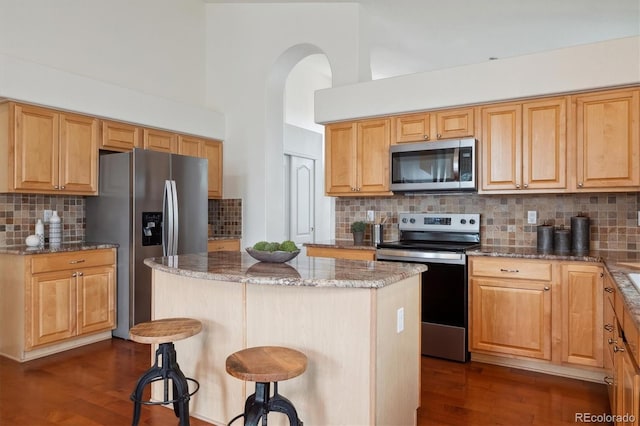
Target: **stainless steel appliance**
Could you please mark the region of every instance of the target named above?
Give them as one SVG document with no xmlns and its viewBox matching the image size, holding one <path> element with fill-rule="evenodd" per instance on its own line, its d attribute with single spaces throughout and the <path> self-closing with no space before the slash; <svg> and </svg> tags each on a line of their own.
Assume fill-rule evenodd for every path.
<svg viewBox="0 0 640 426">
<path fill-rule="evenodd" d="M 99 196 L 86 198 L 86 240 L 119 244 L 117 266 L 117 328 L 113 331 L 114 336 L 128 338 L 129 329 L 135 324 L 150 320 L 151 314 L 151 269 L 143 264 L 145 258 L 207 251 L 208 221 L 207 179 L 208 167 L 206 159 L 137 149 L 127 153 L 101 154 L 100 161 Z"/>
<path fill-rule="evenodd" d="M 390 149 L 391 163 L 391 176 L 390 189 L 395 192 L 473 191 L 477 190 L 476 165 L 476 141 L 472 138 L 448 140 L 430 142 L 408 143 L 392 145 Z"/>
<path fill-rule="evenodd" d="M 428 270 L 422 273 L 422 333 L 421 337 L 422 354 L 442 358 L 463 362 L 469 359 L 467 336 L 468 332 L 468 276 L 466 251 L 480 247 L 480 214 L 441 214 L 419 213 L 399 213 L 400 240 L 393 242 L 381 243 L 377 245 L 376 256 L 378 260 L 410 262 L 422 263 L 428 265 Z"/>
</svg>

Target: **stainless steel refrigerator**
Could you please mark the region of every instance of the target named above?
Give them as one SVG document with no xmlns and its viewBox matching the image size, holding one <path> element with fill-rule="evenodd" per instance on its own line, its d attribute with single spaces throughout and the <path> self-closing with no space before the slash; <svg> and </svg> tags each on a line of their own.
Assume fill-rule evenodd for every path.
<svg viewBox="0 0 640 426">
<path fill-rule="evenodd" d="M 132 152 L 100 155 L 99 196 L 86 198 L 86 241 L 119 243 L 117 263 L 117 328 L 112 332 L 115 337 L 128 338 L 129 329 L 135 324 L 150 320 L 151 314 L 151 269 L 142 262 L 147 258 L 202 252 L 207 252 L 208 222 L 208 168 L 207 159 L 136 149 Z"/>
</svg>

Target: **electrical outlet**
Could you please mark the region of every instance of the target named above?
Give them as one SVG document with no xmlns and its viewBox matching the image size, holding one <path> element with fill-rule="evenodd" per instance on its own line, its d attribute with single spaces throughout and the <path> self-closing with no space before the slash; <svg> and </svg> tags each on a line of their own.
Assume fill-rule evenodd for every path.
<svg viewBox="0 0 640 426">
<path fill-rule="evenodd" d="M 52 210 L 44 210 L 43 219 L 44 222 L 47 223 L 49 222 L 51 217 L 52 217 Z"/>
<path fill-rule="evenodd" d="M 367 221 L 370 222 L 374 222 L 375 220 L 375 214 L 374 210 L 368 210 L 367 213 Z"/>
<path fill-rule="evenodd" d="M 404 329 L 404 308 L 402 307 L 397 309 L 397 333 L 401 333 Z"/>
<path fill-rule="evenodd" d="M 535 211 L 528 211 L 527 214 L 527 223 L 530 224 L 536 224 L 537 222 L 537 212 Z"/>
</svg>

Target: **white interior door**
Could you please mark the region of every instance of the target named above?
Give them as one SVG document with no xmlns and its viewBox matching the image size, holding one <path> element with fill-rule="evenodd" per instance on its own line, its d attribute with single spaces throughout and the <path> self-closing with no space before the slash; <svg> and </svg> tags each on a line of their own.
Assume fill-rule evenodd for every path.
<svg viewBox="0 0 640 426">
<path fill-rule="evenodd" d="M 289 158 L 289 198 L 290 202 L 289 223 L 289 238 L 297 244 L 310 242 L 314 242 L 314 235 L 315 219 L 314 215 L 315 183 L 315 160 L 307 158 L 291 155 Z"/>
</svg>

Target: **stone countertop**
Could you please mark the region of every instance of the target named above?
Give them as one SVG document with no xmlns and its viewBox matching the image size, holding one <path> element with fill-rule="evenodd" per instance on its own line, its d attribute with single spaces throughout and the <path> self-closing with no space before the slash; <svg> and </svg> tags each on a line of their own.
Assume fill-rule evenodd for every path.
<svg viewBox="0 0 640 426">
<path fill-rule="evenodd" d="M 24 255 L 45 254 L 76 251 L 117 248 L 119 244 L 94 242 L 76 242 L 72 243 L 62 243 L 59 247 L 53 248 L 46 244 L 44 246 L 32 247 L 24 245 L 0 247 L 0 254 Z"/>
<path fill-rule="evenodd" d="M 640 329 L 640 292 L 634 285 L 628 277 L 628 273 L 640 273 L 640 253 L 627 251 L 591 251 L 585 255 L 548 253 L 539 253 L 536 248 L 520 248 L 493 246 L 483 246 L 479 249 L 466 252 L 470 256 L 480 256 L 503 257 L 560 261 L 577 261 L 603 263 L 613 278 L 626 305 L 638 329 Z M 637 268 L 621 263 L 638 263 Z"/>
<path fill-rule="evenodd" d="M 225 281 L 254 284 L 296 286 L 357 288 L 381 288 L 422 272 L 427 269 L 426 265 L 392 262 L 382 262 L 309 257 L 301 253 L 295 258 L 285 263 L 273 263 L 259 262 L 244 252 L 210 252 L 166 257 L 148 258 L 143 262 L 149 267 L 173 274 L 208 280 Z"/>
<path fill-rule="evenodd" d="M 362 245 L 354 245 L 353 239 L 349 239 L 341 240 L 330 240 L 322 241 L 311 243 L 304 243 L 303 246 L 307 247 L 330 248 L 347 249 L 370 250 L 376 250 L 376 247 L 370 243 L 366 243 Z"/>
</svg>

